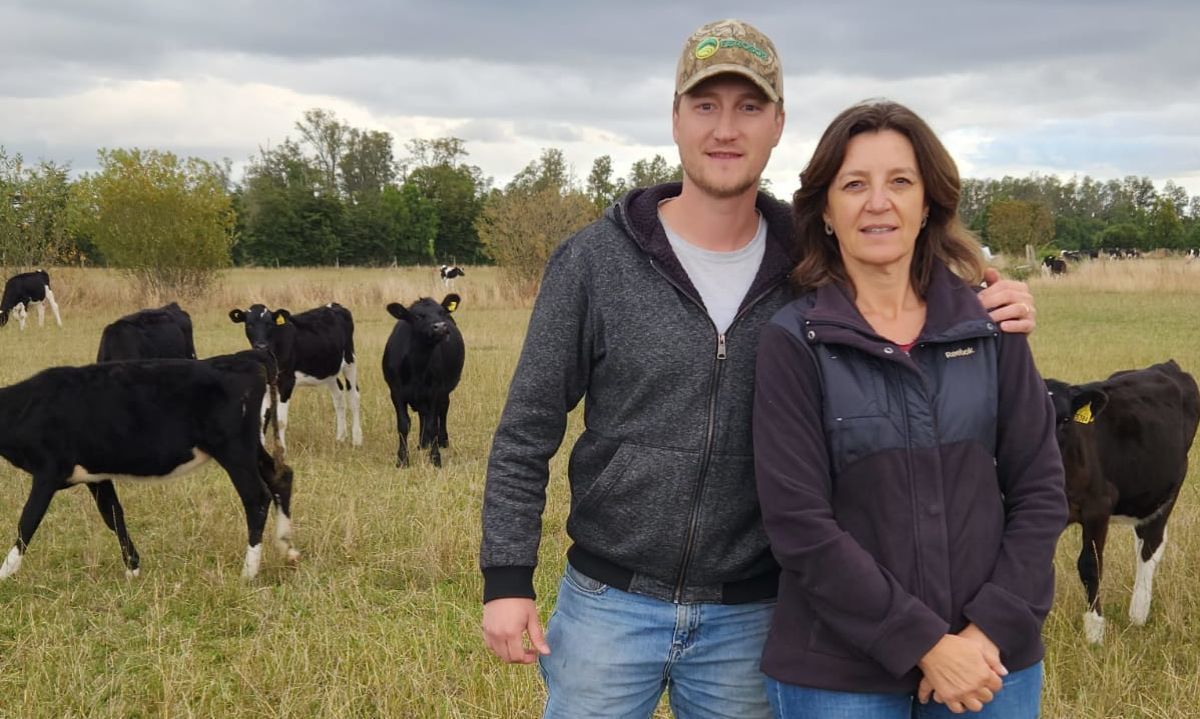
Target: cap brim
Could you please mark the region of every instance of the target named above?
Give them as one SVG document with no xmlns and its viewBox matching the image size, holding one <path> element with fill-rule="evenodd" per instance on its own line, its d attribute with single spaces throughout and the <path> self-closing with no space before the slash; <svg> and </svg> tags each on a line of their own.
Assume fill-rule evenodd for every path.
<svg viewBox="0 0 1200 719">
<path fill-rule="evenodd" d="M 682 85 L 676 89 L 676 94 L 685 94 L 701 82 L 717 75 L 734 74 L 747 78 L 756 84 L 772 102 L 780 102 L 780 96 L 763 77 L 743 65 L 729 63 L 710 66 L 692 76 Z"/>
</svg>

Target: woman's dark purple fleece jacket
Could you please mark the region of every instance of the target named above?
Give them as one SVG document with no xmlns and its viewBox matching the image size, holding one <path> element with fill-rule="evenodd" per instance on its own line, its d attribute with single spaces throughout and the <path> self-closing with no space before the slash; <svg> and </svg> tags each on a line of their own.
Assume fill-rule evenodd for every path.
<svg viewBox="0 0 1200 719">
<path fill-rule="evenodd" d="M 939 264 L 927 293 L 927 321 L 910 355 L 873 332 L 845 290 L 832 284 L 806 294 L 780 310 L 762 332 L 757 360 L 754 435 L 757 481 L 764 521 L 773 551 L 783 569 L 777 609 L 761 665 L 766 674 L 788 683 L 842 691 L 914 692 L 921 677 L 916 663 L 943 635 L 975 622 L 998 646 L 1005 666 L 1014 672 L 1042 659 L 1041 625 L 1053 601 L 1053 551 L 1067 518 L 1062 465 L 1054 434 L 1054 412 L 1024 335 L 999 334 L 968 286 Z"/>
</svg>

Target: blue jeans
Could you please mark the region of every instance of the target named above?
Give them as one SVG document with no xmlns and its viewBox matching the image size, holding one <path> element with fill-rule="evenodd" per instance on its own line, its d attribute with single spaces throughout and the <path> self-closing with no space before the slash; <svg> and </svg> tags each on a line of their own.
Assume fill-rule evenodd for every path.
<svg viewBox="0 0 1200 719">
<path fill-rule="evenodd" d="M 676 719 L 765 719 L 771 716 L 759 663 L 775 601 L 734 605 L 673 603 L 612 588 L 582 574 L 568 565 L 560 586 L 555 610 L 549 619 L 546 638 L 551 654 L 540 658 L 540 669 L 548 691 L 545 719 L 579 719 L 587 717 L 646 719 L 652 715 L 664 690 L 668 692 L 671 709 Z"/>
<path fill-rule="evenodd" d="M 991 702 L 985 704 L 981 712 L 956 715 L 932 699 L 922 706 L 913 695 L 845 692 L 817 689 L 782 683 L 768 677 L 766 681 L 768 694 L 776 719 L 818 718 L 823 719 L 942 719 L 950 717 L 979 717 L 987 719 L 1037 719 L 1039 712 L 1044 666 L 1040 663 L 1003 677 L 1003 686 Z"/>
</svg>

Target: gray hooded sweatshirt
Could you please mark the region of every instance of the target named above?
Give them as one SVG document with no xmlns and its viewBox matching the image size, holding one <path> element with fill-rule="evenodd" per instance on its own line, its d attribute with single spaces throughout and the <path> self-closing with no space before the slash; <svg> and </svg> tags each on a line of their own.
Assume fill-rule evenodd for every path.
<svg viewBox="0 0 1200 719">
<path fill-rule="evenodd" d="M 719 334 L 670 246 L 656 212 L 660 201 L 678 195 L 682 187 L 676 183 L 630 192 L 595 222 L 564 242 L 549 260 L 489 459 L 484 500 L 481 557 L 485 601 L 501 597 L 532 597 L 550 459 L 562 443 L 568 414 L 583 398 L 585 430 L 572 448 L 568 469 L 571 492 L 569 561 L 586 575 L 617 588 L 671 601 L 739 603 L 773 598 L 777 592 L 778 566 L 770 553 L 756 496 L 751 430 L 755 359 L 760 329 L 792 297 L 785 278 L 795 263 L 790 254 L 791 217 L 788 206 L 761 193 L 756 204 L 770 226 L 763 262 L 728 331 Z"/>
</svg>

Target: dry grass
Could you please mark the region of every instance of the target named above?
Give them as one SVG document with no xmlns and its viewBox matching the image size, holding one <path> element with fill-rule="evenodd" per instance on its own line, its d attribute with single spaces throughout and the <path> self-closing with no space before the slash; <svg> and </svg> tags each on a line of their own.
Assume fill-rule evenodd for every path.
<svg viewBox="0 0 1200 719">
<path fill-rule="evenodd" d="M 479 638 L 478 520 L 486 458 L 528 317 L 524 303 L 489 268 L 470 268 L 454 289 L 465 297 L 457 316 L 469 349 L 464 378 L 452 401 L 445 468 L 435 469 L 420 457 L 408 471 L 394 469 L 394 420 L 378 364 L 392 321 L 383 304 L 445 294 L 432 268 L 393 270 L 235 270 L 201 302 L 191 303 L 198 349 L 205 355 L 237 350 L 246 344 L 241 329 L 226 318 L 227 309 L 260 300 L 298 310 L 335 300 L 353 309 L 362 371 L 365 446 L 355 449 L 334 442 L 329 398 L 317 390 L 301 389 L 293 405 L 288 439 L 298 481 L 294 511 L 301 564 L 289 568 L 268 547 L 260 580 L 248 585 L 238 579 L 245 539 L 240 506 L 226 477 L 213 467 L 171 484 L 119 486 L 133 537 L 143 557 L 143 577 L 126 582 L 115 540 L 102 524 L 87 492 L 75 488 L 56 497 L 18 575 L 0 583 L 0 717 L 522 717 L 538 715 L 542 694 L 535 670 L 501 666 L 487 655 Z M 1046 717 L 1190 717 L 1200 699 L 1200 654 L 1192 635 L 1199 623 L 1200 487 L 1194 467 L 1175 515 L 1148 626 L 1134 628 L 1125 617 L 1134 573 L 1128 528 L 1113 529 L 1102 596 L 1110 632 L 1104 647 L 1088 647 L 1082 637 L 1083 594 L 1074 570 L 1080 532 L 1069 529 L 1060 545 L 1058 599 L 1048 625 Z M 1044 375 L 1080 381 L 1174 357 L 1186 368 L 1200 373 L 1193 266 L 1147 262 L 1085 267 L 1061 280 L 1033 279 L 1041 322 L 1032 342 Z M 145 304 L 130 294 L 119 276 L 101 271 L 51 270 L 66 326 L 0 330 L 0 385 L 17 381 L 46 366 L 90 362 L 103 323 Z M 547 613 L 565 552 L 565 460 L 555 459 L 537 584 Z M 29 485 L 27 476 L 0 462 L 0 522 L 12 533 Z"/>
</svg>

